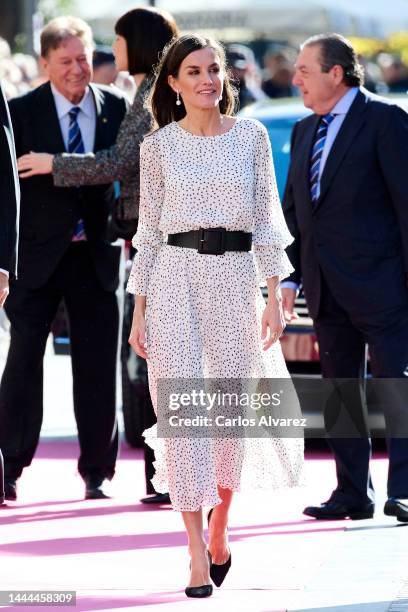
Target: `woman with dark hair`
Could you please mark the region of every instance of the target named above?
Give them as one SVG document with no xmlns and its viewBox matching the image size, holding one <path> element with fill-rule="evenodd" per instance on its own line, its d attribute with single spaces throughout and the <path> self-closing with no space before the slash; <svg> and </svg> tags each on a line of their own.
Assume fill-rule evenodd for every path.
<svg viewBox="0 0 408 612">
<path fill-rule="evenodd" d="M 144 103 L 153 81 L 153 68 L 158 62 L 163 49 L 178 33 L 177 26 L 172 16 L 165 11 L 155 8 L 141 7 L 132 10 L 120 17 L 115 26 L 116 39 L 112 46 L 118 71 L 128 71 L 134 78 L 137 88 L 137 92 L 133 102 L 122 122 L 115 145 L 96 153 L 76 154 L 65 153 L 54 155 L 43 153 L 32 153 L 22 156 L 18 161 L 20 177 L 24 178 L 39 174 L 53 173 L 54 185 L 63 187 L 102 184 L 120 180 L 120 210 L 116 212 L 116 217 L 125 221 L 136 221 L 138 216 L 139 194 L 139 147 L 144 137 L 153 127 L 152 115 Z"/>
<path fill-rule="evenodd" d="M 153 128 L 153 119 L 151 113 L 145 105 L 145 100 L 153 81 L 153 68 L 158 62 L 163 49 L 178 33 L 177 26 L 172 16 L 164 10 L 147 7 L 142 7 L 131 10 L 119 18 L 115 26 L 116 38 L 113 47 L 117 70 L 128 71 L 132 75 L 137 86 L 137 92 L 133 102 L 121 124 L 115 145 L 95 153 L 77 154 L 64 154 L 31 153 L 20 157 L 18 164 L 21 178 L 52 172 L 55 185 L 63 187 L 102 184 L 120 180 L 120 195 L 115 215 L 119 228 L 130 230 L 131 236 L 136 231 L 139 205 L 139 148 L 143 138 Z M 168 503 L 169 499 L 167 493 L 157 495 L 149 479 L 154 471 L 152 464 L 154 458 L 151 448 L 145 446 L 146 492 L 153 495 L 141 499 L 145 503 Z M 139 393 L 143 407 L 143 418 L 146 424 L 154 423 L 155 417 L 151 405 L 149 394 L 146 388 L 146 393 Z M 144 388 L 143 381 L 139 387 Z"/>
<path fill-rule="evenodd" d="M 171 43 L 163 55 L 151 93 L 152 110 L 159 129 L 146 137 L 141 147 L 141 194 L 139 227 L 133 243 L 137 250 L 127 289 L 136 296 L 130 343 L 139 355 L 147 358 L 151 396 L 159 423 L 145 432 L 145 437 L 156 453 L 154 484 L 157 491 L 169 491 L 174 510 L 181 511 L 188 537 L 191 566 L 190 582 L 185 592 L 188 597 L 206 597 L 212 594 L 211 578 L 217 586 L 221 585 L 231 565 L 227 536 L 228 513 L 233 494 L 246 484 L 265 487 L 293 486 L 298 483 L 303 462 L 303 440 L 274 437 L 244 438 L 240 433 L 198 437 L 193 433 L 162 435 L 168 431 L 169 387 L 174 401 L 178 387 L 190 389 L 189 380 L 211 379 L 219 381 L 230 390 L 247 379 L 289 377 L 278 340 L 285 325 L 281 306 L 279 279 L 289 275 L 292 269 L 284 249 L 292 240 L 283 217 L 276 185 L 267 130 L 257 121 L 234 117 L 235 93 L 226 70 L 224 50 L 217 42 L 197 35 L 185 35 Z M 208 550 L 203 532 L 202 506 L 210 506 Z M 266 307 L 256 277 L 269 287 Z"/>
</svg>

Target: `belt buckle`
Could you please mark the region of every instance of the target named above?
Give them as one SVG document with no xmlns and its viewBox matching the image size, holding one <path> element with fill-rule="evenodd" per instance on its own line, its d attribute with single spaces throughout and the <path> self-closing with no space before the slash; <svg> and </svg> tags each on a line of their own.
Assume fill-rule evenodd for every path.
<svg viewBox="0 0 408 612">
<path fill-rule="evenodd" d="M 221 255 L 225 253 L 226 233 L 226 228 L 200 228 L 199 232 L 198 253 L 204 254 L 208 254 Z"/>
</svg>

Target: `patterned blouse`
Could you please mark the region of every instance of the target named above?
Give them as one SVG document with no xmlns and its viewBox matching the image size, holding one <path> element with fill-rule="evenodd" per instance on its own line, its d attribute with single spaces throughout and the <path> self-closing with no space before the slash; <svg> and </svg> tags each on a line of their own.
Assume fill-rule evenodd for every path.
<svg viewBox="0 0 408 612">
<path fill-rule="evenodd" d="M 121 184 L 121 197 L 123 209 L 123 218 L 128 219 L 138 218 L 140 188 L 139 171 L 139 149 L 144 136 L 152 130 L 154 122 L 151 114 L 144 104 L 152 82 L 147 76 L 140 85 L 133 102 L 122 122 L 118 133 L 116 143 L 109 148 L 94 153 L 78 154 L 63 153 L 54 156 L 53 167 L 53 179 L 56 186 L 64 187 L 102 184 L 119 180 Z"/>
<path fill-rule="evenodd" d="M 229 230 L 237 230 L 253 233 L 253 252 L 261 285 L 265 284 L 268 277 L 279 276 L 281 280 L 294 271 L 284 250 L 293 240 L 284 218 L 276 184 L 270 141 L 265 127 L 258 121 L 239 117 L 232 128 L 224 134 L 204 137 L 193 135 L 174 122 L 154 132 L 145 139 L 141 147 L 141 201 L 139 226 L 133 244 L 137 250 L 127 288 L 130 293 L 146 295 L 152 270 L 159 251 L 164 245 L 168 234 L 207 228 L 223 227 Z"/>
</svg>

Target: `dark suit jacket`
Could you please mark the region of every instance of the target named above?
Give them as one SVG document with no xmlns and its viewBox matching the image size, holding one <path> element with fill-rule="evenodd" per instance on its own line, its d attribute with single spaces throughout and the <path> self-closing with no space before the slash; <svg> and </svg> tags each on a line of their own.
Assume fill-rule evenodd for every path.
<svg viewBox="0 0 408 612">
<path fill-rule="evenodd" d="M 21 181 L 22 198 L 21 203 L 19 265 L 19 284 L 29 288 L 39 288 L 47 282 L 70 243 L 72 234 L 78 220 L 83 218 L 91 254 L 99 280 L 104 289 L 111 291 L 117 287 L 120 247 L 112 245 L 107 238 L 108 217 L 113 205 L 113 194 L 112 183 L 93 187 L 54 187 L 52 174 L 35 176 Z M 18 157 L 29 151 L 55 153 L 63 152 L 65 148 L 50 83 L 46 83 L 33 91 L 11 101 L 10 109 L 15 135 L 16 147 Z M 91 85 L 96 111 L 96 127 L 94 151 L 107 148 L 114 143 L 121 122 L 126 111 L 126 101 L 108 87 Z"/>
<path fill-rule="evenodd" d="M 286 220 L 295 241 L 287 250 L 295 271 L 289 279 L 298 283 L 302 281 L 311 317 L 316 318 L 319 309 L 321 286 L 321 273 L 337 301 L 346 311 L 364 316 L 371 316 L 378 312 L 408 304 L 408 291 L 406 283 L 408 272 L 408 114 L 398 106 L 361 88 L 346 116 L 328 157 L 321 180 L 321 192 L 317 204 L 312 208 L 309 187 L 309 169 L 311 148 L 320 118 L 316 115 L 308 116 L 297 124 L 292 135 L 291 163 L 283 203 Z"/>
<path fill-rule="evenodd" d="M 15 271 L 17 231 L 19 200 L 19 189 L 12 129 L 5 97 L 0 83 L 0 268 L 6 270 L 11 273 Z M 13 170 L 13 161 L 14 165 L 15 170 Z"/>
</svg>

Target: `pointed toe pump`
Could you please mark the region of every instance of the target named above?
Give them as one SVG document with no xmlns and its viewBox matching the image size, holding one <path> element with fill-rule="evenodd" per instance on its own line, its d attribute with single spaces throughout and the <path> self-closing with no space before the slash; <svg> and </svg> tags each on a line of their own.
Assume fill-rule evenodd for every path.
<svg viewBox="0 0 408 612">
<path fill-rule="evenodd" d="M 213 592 L 213 587 L 210 583 L 210 585 L 205 585 L 194 587 L 186 587 L 185 589 L 185 593 L 187 597 L 194 598 L 203 598 L 211 596 Z"/>
<path fill-rule="evenodd" d="M 231 551 L 226 562 L 222 564 L 216 564 L 211 561 L 210 570 L 210 576 L 212 580 L 217 587 L 220 587 L 224 580 L 231 566 L 232 560 Z M 213 510 L 213 507 L 209 512 L 207 517 L 208 523 L 208 527 L 210 527 L 210 521 Z"/>
<path fill-rule="evenodd" d="M 185 588 L 185 593 L 187 597 L 194 598 L 203 598 L 211 596 L 213 592 L 213 588 L 212 584 L 207 584 L 209 585 L 204 585 L 188 587 Z M 209 551 L 207 551 L 209 560 L 210 568 L 212 563 L 212 559 Z M 190 562 L 190 569 L 191 567 L 191 560 Z"/>
</svg>

